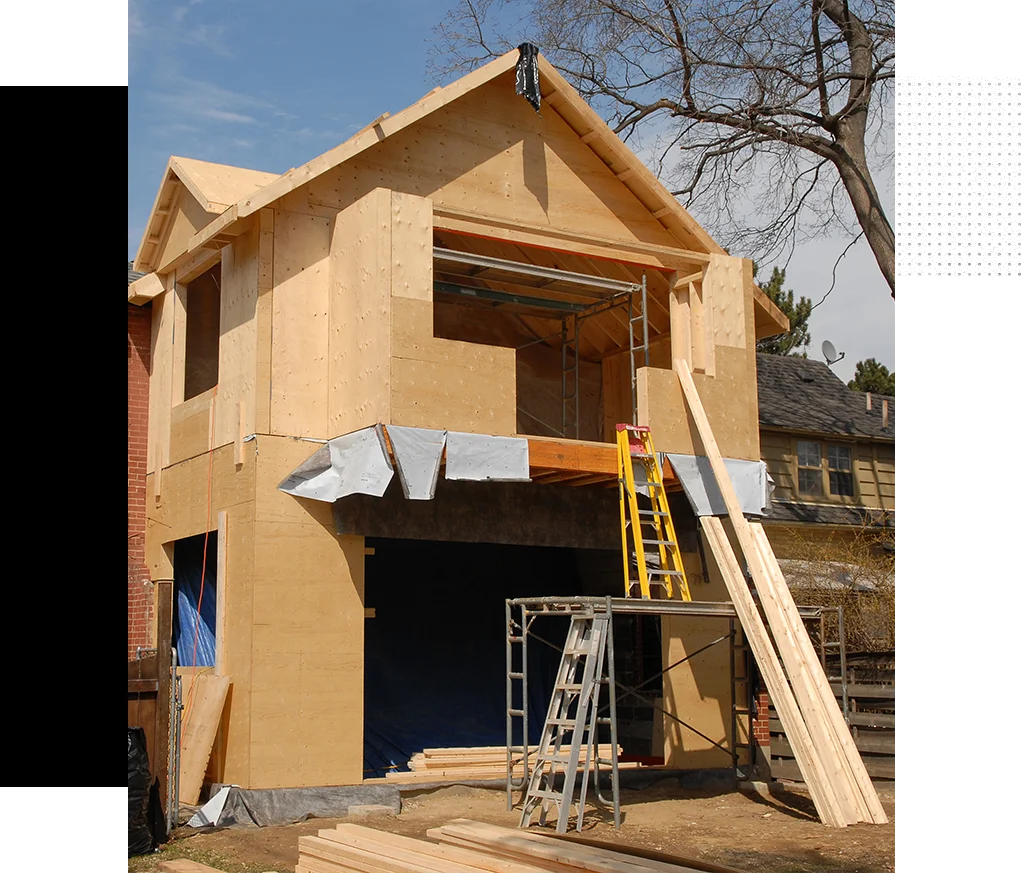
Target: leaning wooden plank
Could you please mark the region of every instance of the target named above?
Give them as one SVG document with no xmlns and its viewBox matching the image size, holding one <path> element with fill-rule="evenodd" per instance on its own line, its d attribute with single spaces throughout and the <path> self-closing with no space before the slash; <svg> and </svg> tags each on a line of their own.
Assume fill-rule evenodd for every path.
<svg viewBox="0 0 1021 873">
<path fill-rule="evenodd" d="M 756 585 L 769 586 L 769 576 L 731 481 L 692 377 L 688 362 L 674 357 L 673 368 L 680 382 L 689 412 L 695 424 L 749 570 Z M 863 818 L 851 796 L 851 775 L 827 754 L 829 750 L 825 748 L 809 753 L 808 749 L 814 744 L 824 741 L 827 732 L 820 722 L 821 712 L 805 708 L 805 702 L 798 699 L 797 704 L 811 741 L 804 746 L 805 753 L 812 754 L 813 760 L 801 769 L 814 774 L 807 783 L 814 783 L 834 800 L 830 811 L 836 813 L 833 823 L 839 825 L 857 822 Z M 750 603 L 750 593 L 742 582 L 727 585 L 736 606 L 735 590 L 744 589 Z M 791 686 L 796 698 L 801 680 L 800 674 L 792 677 Z M 782 635 L 774 628 L 778 649 L 784 654 Z M 733 556 L 733 551 L 724 532 L 721 544 Z M 824 814 L 813 791 L 813 797 L 822 818 Z M 790 673 L 791 667 L 786 657 L 784 663 Z M 756 611 L 756 621 L 761 625 Z"/>
<path fill-rule="evenodd" d="M 607 851 L 522 830 L 505 828 L 462 819 L 439 828 L 439 838 L 443 839 L 449 836 L 474 843 L 485 849 L 494 848 L 506 854 L 515 853 L 524 858 L 536 858 L 562 865 L 567 868 L 589 870 L 595 873 L 648 873 L 655 870 L 664 873 L 695 873 L 692 868 L 635 858 L 621 853 Z"/>
<path fill-rule="evenodd" d="M 824 707 L 824 698 L 834 699 L 826 683 L 818 684 L 810 669 L 810 661 L 817 659 L 811 646 L 803 648 L 796 633 L 795 625 L 804 627 L 795 607 L 793 617 L 783 609 L 769 567 L 753 529 L 755 525 L 748 525 L 753 547 L 762 565 L 762 573 L 753 575 L 760 602 L 796 699 L 821 763 L 850 822 L 871 821 L 871 816 L 860 791 L 848 767 L 846 756 L 838 741 L 836 731 Z"/>
<path fill-rule="evenodd" d="M 383 855 L 389 850 L 409 850 L 436 860 L 442 864 L 456 863 L 493 873 L 534 873 L 538 869 L 531 864 L 495 858 L 482 852 L 444 845 L 440 845 L 347 823 L 341 823 L 336 826 L 335 832 L 347 843 L 366 850 L 374 849 Z M 326 835 L 334 832 L 320 831 L 324 839 L 333 839 Z"/>
<path fill-rule="evenodd" d="M 201 673 L 196 677 L 191 694 L 191 699 L 183 719 L 181 746 L 179 794 L 181 802 L 192 805 L 197 803 L 213 743 L 217 733 L 222 711 L 231 677 L 224 675 L 215 675 L 211 673 Z"/>
<path fill-rule="evenodd" d="M 871 820 L 878 824 L 887 823 L 888 819 L 864 765 L 859 752 L 833 695 L 829 689 L 829 683 L 799 614 L 769 541 L 761 524 L 753 523 L 750 527 L 770 576 L 777 601 L 785 614 L 808 666 L 814 687 L 818 689 L 821 705 L 834 733 Z"/>
<path fill-rule="evenodd" d="M 791 741 L 806 776 L 805 780 L 823 824 L 843 826 L 849 823 L 837 804 L 832 788 L 820 769 L 816 751 L 811 742 L 804 720 L 757 609 L 721 522 L 718 518 L 708 516 L 701 519 L 707 542 L 720 570 L 772 702 Z"/>
</svg>

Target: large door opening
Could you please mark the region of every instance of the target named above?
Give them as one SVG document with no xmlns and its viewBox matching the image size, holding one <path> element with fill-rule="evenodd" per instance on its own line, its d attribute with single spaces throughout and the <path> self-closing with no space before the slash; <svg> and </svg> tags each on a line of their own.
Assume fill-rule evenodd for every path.
<svg viewBox="0 0 1021 873">
<path fill-rule="evenodd" d="M 390 769 L 403 769 L 412 754 L 431 747 L 504 746 L 506 739 L 505 599 L 515 597 L 623 594 L 620 551 L 387 539 L 366 539 L 376 553 L 366 558 L 366 606 L 374 611 L 365 628 L 365 777 L 383 776 Z M 632 617 L 620 617 L 614 622 L 619 681 L 635 684 L 660 668 L 659 621 L 647 619 L 638 633 L 645 641 L 637 649 Z M 530 737 L 539 738 L 561 653 L 543 644 L 531 644 L 529 689 Z M 569 620 L 559 617 L 539 618 L 532 632 L 562 647 Z M 626 750 L 634 754 L 649 755 L 648 742 L 633 737 Z M 651 735 L 651 710 L 642 732 Z"/>
</svg>

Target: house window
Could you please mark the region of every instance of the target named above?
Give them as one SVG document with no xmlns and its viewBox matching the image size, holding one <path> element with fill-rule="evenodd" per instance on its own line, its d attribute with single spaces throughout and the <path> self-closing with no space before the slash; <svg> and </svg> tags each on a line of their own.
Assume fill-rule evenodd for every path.
<svg viewBox="0 0 1021 873">
<path fill-rule="evenodd" d="M 854 496 L 854 485 L 851 461 L 851 447 L 844 445 L 828 445 L 829 486 L 830 494 L 834 496 Z"/>
<path fill-rule="evenodd" d="M 220 293 L 221 273 L 220 264 L 218 263 L 209 270 L 187 284 L 186 299 L 184 399 L 190 399 L 214 387 L 218 381 L 218 361 L 220 326 Z"/>
<path fill-rule="evenodd" d="M 852 450 L 851 445 L 799 440 L 797 444 L 797 471 L 798 493 L 802 498 L 811 497 L 826 499 L 854 498 L 855 494 L 855 486 L 852 459 Z"/>
<path fill-rule="evenodd" d="M 799 492 L 802 496 L 809 495 L 823 496 L 823 480 L 821 444 L 817 442 L 798 441 L 798 486 Z"/>
</svg>

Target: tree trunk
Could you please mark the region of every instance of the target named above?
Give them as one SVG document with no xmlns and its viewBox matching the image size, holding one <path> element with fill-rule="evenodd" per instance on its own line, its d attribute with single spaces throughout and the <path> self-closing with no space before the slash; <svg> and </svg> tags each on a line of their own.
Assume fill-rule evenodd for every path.
<svg viewBox="0 0 1021 873">
<path fill-rule="evenodd" d="M 891 290 L 891 297 L 895 297 L 895 235 L 883 209 L 863 155 L 857 161 L 847 147 L 836 144 L 833 161 L 836 166 L 847 191 L 860 226 L 875 256 L 880 269 Z"/>
</svg>

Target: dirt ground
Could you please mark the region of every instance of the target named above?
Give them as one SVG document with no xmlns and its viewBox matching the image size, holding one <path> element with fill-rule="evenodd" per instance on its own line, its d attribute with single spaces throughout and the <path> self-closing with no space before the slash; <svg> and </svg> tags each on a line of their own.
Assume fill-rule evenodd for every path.
<svg viewBox="0 0 1021 873">
<path fill-rule="evenodd" d="M 878 782 L 876 788 L 891 823 L 882 826 L 861 824 L 841 829 L 823 826 L 814 816 L 814 809 L 803 787 L 774 788 L 769 799 L 734 793 L 702 793 L 682 790 L 664 780 L 649 789 L 621 791 L 622 826 L 619 832 L 587 810 L 583 835 L 588 838 L 643 847 L 756 873 L 879 873 L 894 870 L 894 784 Z M 292 872 L 298 857 L 297 838 L 349 819 L 312 819 L 291 826 L 256 829 L 225 829 L 203 832 L 180 827 L 158 854 L 129 860 L 129 873 L 151 872 L 162 859 L 190 858 L 231 873 Z M 507 812 L 504 791 L 450 785 L 434 791 L 404 797 L 400 816 L 379 815 L 354 821 L 391 832 L 424 839 L 426 831 L 460 817 L 511 827 L 517 826 L 519 811 Z"/>
</svg>

